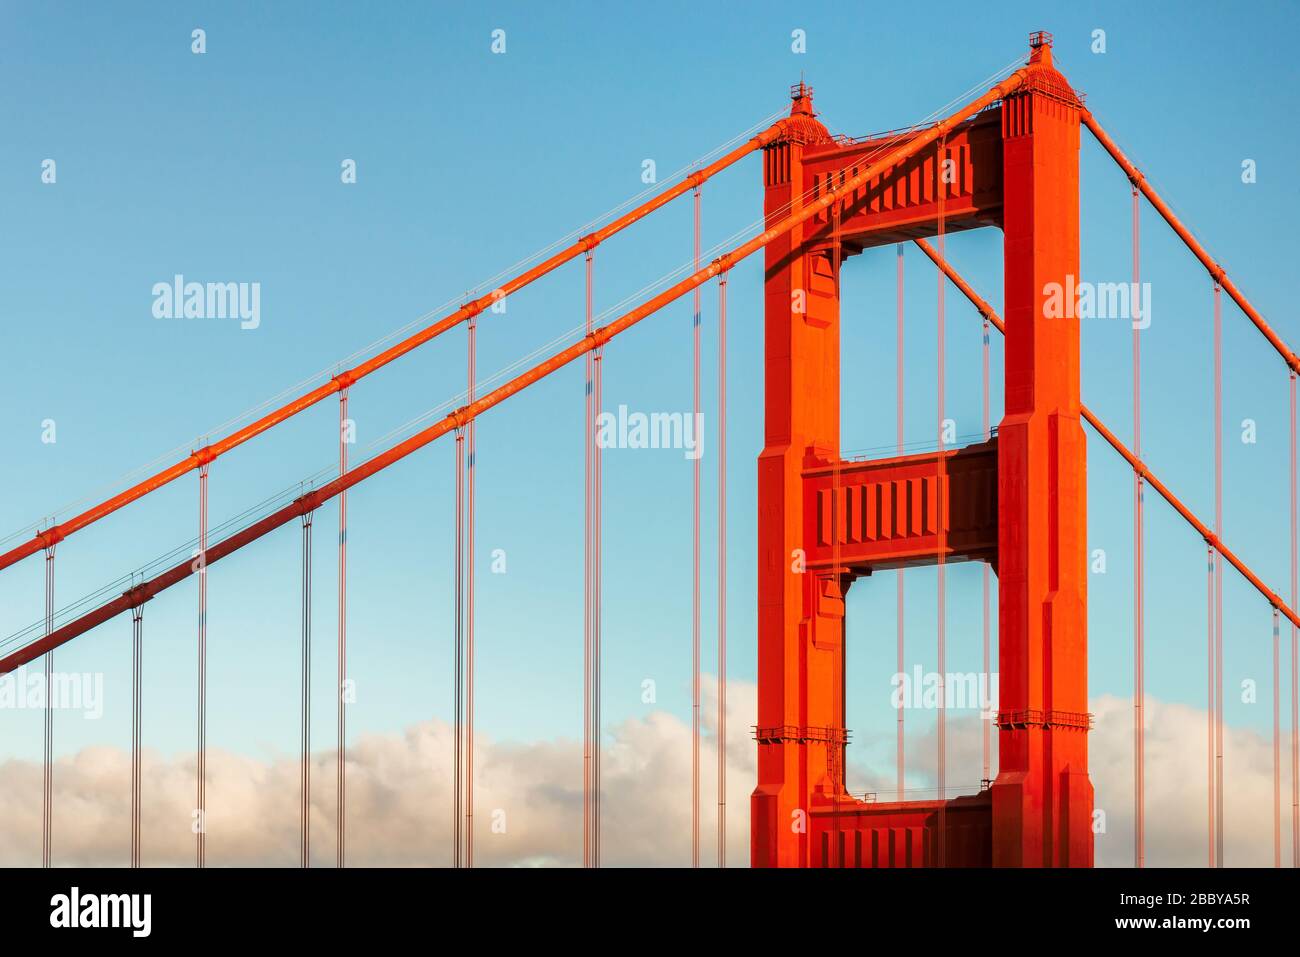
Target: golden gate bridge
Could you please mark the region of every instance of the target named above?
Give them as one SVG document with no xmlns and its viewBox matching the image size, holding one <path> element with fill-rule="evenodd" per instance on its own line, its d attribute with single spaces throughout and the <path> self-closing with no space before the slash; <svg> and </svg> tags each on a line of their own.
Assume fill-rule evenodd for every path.
<svg viewBox="0 0 1300 957">
<path fill-rule="evenodd" d="M 349 490 L 441 438 L 453 442 L 455 468 L 454 621 L 453 863 L 475 863 L 475 422 L 540 381 L 581 364 L 585 408 L 583 864 L 601 865 L 602 455 L 595 428 L 602 406 L 602 358 L 612 342 L 688 294 L 693 299 L 693 412 L 702 409 L 701 295 L 713 284 L 718 316 L 717 394 L 718 582 L 726 575 L 727 278 L 736 264 L 762 251 L 765 259 L 765 446 L 758 460 L 758 658 L 757 775 L 750 808 L 752 865 L 821 867 L 1092 866 L 1094 810 L 1088 751 L 1085 423 L 1131 469 L 1134 500 L 1134 865 L 1145 864 L 1144 510 L 1149 488 L 1193 528 L 1206 547 L 1206 864 L 1224 865 L 1223 579 L 1229 565 L 1273 611 L 1273 859 L 1283 865 L 1282 619 L 1289 628 L 1291 864 L 1300 867 L 1300 756 L 1297 752 L 1297 610 L 1296 381 L 1300 360 L 1120 148 L 1053 62 L 1051 35 L 1033 33 L 1029 56 L 992 76 L 987 88 L 906 129 L 860 139 L 833 134 L 818 120 L 807 84 L 792 87 L 790 111 L 733 148 L 447 315 L 101 502 L 44 528 L 0 555 L 0 571 L 31 559 L 45 562 L 44 619 L 0 642 L 0 675 L 40 662 L 48 696 L 58 649 L 115 621 L 132 621 L 131 865 L 142 866 L 141 677 L 148 603 L 190 578 L 197 580 L 195 806 L 200 821 L 207 811 L 207 574 L 216 563 L 291 524 L 302 534 L 302 738 L 300 862 L 309 866 L 312 517 L 327 501 L 338 500 L 337 682 L 347 683 L 347 498 Z M 1213 315 L 1214 514 L 1198 516 L 1142 458 L 1140 323 L 1134 322 L 1132 385 L 1134 435 L 1128 444 L 1084 404 L 1080 389 L 1079 316 L 1047 305 L 1054 290 L 1074 289 L 1079 275 L 1079 154 L 1085 129 L 1124 173 L 1132 196 L 1132 288 L 1141 285 L 1139 210 L 1149 203 L 1206 271 Z M 975 795 L 947 796 L 944 694 L 939 694 L 935 799 L 904 799 L 903 711 L 899 711 L 896 800 L 855 799 L 845 784 L 845 595 L 857 577 L 897 569 L 900 609 L 905 569 L 934 564 L 938 572 L 937 673 L 945 674 L 944 566 L 958 560 L 983 563 L 983 673 L 1000 672 L 997 769 L 991 767 L 990 728 L 983 733 L 985 786 Z M 895 455 L 872 459 L 845 458 L 840 446 L 840 275 L 847 260 L 871 248 L 911 243 L 938 268 L 936 451 L 907 454 L 902 444 L 902 259 L 899 263 L 899 442 Z M 1223 532 L 1222 300 L 1225 293 L 1275 352 L 1290 389 L 1290 582 L 1285 595 L 1269 586 Z M 76 533 L 192 474 L 197 477 L 196 553 L 146 575 L 119 594 L 90 596 L 60 610 L 56 600 L 56 554 L 77 546 Z M 212 463 L 326 400 L 338 402 L 338 475 L 259 518 L 214 529 L 209 524 L 208 488 Z M 464 404 L 359 463 L 348 461 L 348 399 L 363 380 L 463 325 L 467 337 Z M 476 329 L 505 298 L 578 259 L 585 270 L 585 320 L 578 339 L 489 389 L 476 368 Z M 689 193 L 694 211 L 693 265 L 669 287 L 598 326 L 592 298 L 597 253 L 605 242 Z M 975 307 L 983 327 L 983 437 L 960 447 L 944 434 L 944 294 L 949 284 Z M 764 228 L 705 262 L 700 240 L 701 191 L 715 175 L 755 153 L 763 156 Z M 702 653 L 701 460 L 693 464 L 692 864 L 702 861 L 701 685 Z M 999 314 L 946 258 L 945 235 L 985 226 L 1003 231 L 1005 307 Z M 727 605 L 721 586 L 717 615 L 718 865 L 725 866 Z M 54 709 L 47 704 L 43 730 L 42 863 L 58 863 L 52 784 Z M 347 701 L 337 704 L 336 865 L 346 865 Z M 1005 409 L 995 428 L 989 405 L 989 329 L 1005 337 Z M 206 866 L 206 829 L 195 830 L 194 864 Z M 999 610 L 996 645 L 989 624 L 993 597 Z M 900 614 L 897 663 L 905 672 Z"/>
</svg>

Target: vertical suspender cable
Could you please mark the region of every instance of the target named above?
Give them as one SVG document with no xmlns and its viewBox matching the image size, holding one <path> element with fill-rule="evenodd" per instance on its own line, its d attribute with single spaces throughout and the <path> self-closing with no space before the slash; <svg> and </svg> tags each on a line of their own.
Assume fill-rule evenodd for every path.
<svg viewBox="0 0 1300 957">
<path fill-rule="evenodd" d="M 937 667 L 939 686 L 937 722 L 937 796 L 939 801 L 937 854 L 939 866 L 944 866 L 946 859 L 946 723 L 946 601 L 945 558 L 947 514 L 945 499 L 944 417 L 945 413 L 945 327 L 944 299 L 946 276 L 942 270 L 937 270 L 937 372 L 938 466 L 935 487 L 937 548 Z M 945 255 L 945 204 L 948 182 L 946 173 L 947 155 L 946 138 L 940 137 L 937 148 L 940 161 L 937 165 L 939 180 L 937 187 L 938 217 L 937 241 L 940 257 Z"/>
<path fill-rule="evenodd" d="M 1143 478 L 1139 472 L 1133 472 L 1133 519 L 1134 553 L 1133 586 L 1134 644 L 1134 679 L 1133 702 L 1134 737 L 1134 867 L 1144 867 L 1145 831 L 1144 776 L 1145 768 L 1144 706 L 1145 694 L 1144 671 L 1144 575 Z M 1132 258 L 1133 274 L 1132 367 L 1134 455 L 1141 457 L 1140 323 L 1137 313 L 1140 297 L 1136 294 L 1140 287 L 1140 198 L 1137 186 L 1132 184 Z"/>
<path fill-rule="evenodd" d="M 990 565 L 987 561 L 982 564 L 982 656 L 984 699 L 986 707 L 991 706 L 991 659 L 990 650 L 991 640 L 990 617 Z M 990 324 L 986 315 L 982 324 L 982 425 L 985 442 L 991 440 L 990 415 L 990 373 L 989 368 Z M 982 783 L 991 782 L 991 729 L 992 715 L 986 715 L 982 721 Z"/>
<path fill-rule="evenodd" d="M 1280 752 L 1280 626 L 1278 609 L 1273 607 L 1273 633 L 1272 637 L 1273 669 L 1273 753 L 1274 798 L 1273 821 L 1274 847 L 1274 867 L 1281 868 L 1281 775 Z"/>
<path fill-rule="evenodd" d="M 1215 559 L 1215 743 L 1215 792 L 1216 796 L 1215 837 L 1217 866 L 1224 867 L 1223 827 L 1224 823 L 1223 738 L 1224 712 L 1223 685 L 1223 562 L 1216 550 Z M 1215 416 L 1215 535 L 1221 542 L 1223 533 L 1222 492 L 1222 334 L 1220 285 L 1216 282 L 1214 286 L 1214 394 Z"/>
<path fill-rule="evenodd" d="M 338 608 L 337 687 L 338 704 L 337 825 L 337 867 L 343 868 L 345 864 L 346 808 L 346 699 L 347 695 L 346 650 L 347 493 L 345 489 L 339 496 Z M 348 403 L 348 388 L 340 390 L 339 471 L 340 477 L 347 472 L 347 451 L 349 424 L 347 415 Z"/>
<path fill-rule="evenodd" d="M 133 629 L 133 670 L 132 685 L 133 695 L 131 775 L 132 779 L 131 802 L 131 868 L 141 867 L 141 783 L 142 663 L 142 625 L 143 605 L 137 605 L 132 609 Z"/>
<path fill-rule="evenodd" d="M 601 408 L 601 372 L 603 346 L 588 353 L 587 386 L 586 456 L 587 462 L 586 567 L 585 590 L 587 599 L 584 688 L 584 862 L 587 867 L 599 867 L 600 842 L 601 672 L 600 647 L 601 615 L 600 599 L 601 591 L 601 457 L 595 422 Z M 586 257 L 586 327 L 589 336 L 593 329 L 593 254 L 589 248 Z"/>
<path fill-rule="evenodd" d="M 727 349 L 726 324 L 727 272 L 719 274 L 718 379 L 718 671 L 718 707 L 717 730 L 718 770 L 718 868 L 726 868 L 726 839 L 727 681 L 726 632 L 727 592 L 727 513 L 727 458 L 726 454 L 727 418 Z M 696 441 L 700 441 L 697 428 Z"/>
<path fill-rule="evenodd" d="M 474 749 L 474 521 L 475 435 L 476 421 L 471 419 L 466 428 L 466 530 L 465 544 L 466 554 L 465 568 L 466 582 L 465 617 L 466 639 L 466 754 L 465 777 L 466 799 L 465 803 L 466 823 L 466 867 L 473 867 Z M 477 319 L 472 316 L 467 324 L 468 360 L 468 404 L 475 402 L 476 329 Z"/>
<path fill-rule="evenodd" d="M 208 485 L 209 463 L 204 463 L 199 470 L 199 514 L 200 522 L 198 546 L 198 578 L 197 669 L 198 673 L 196 775 L 196 866 L 203 869 L 206 864 L 206 728 L 207 706 L 207 598 L 206 555 L 208 524 Z"/>
<path fill-rule="evenodd" d="M 593 586 L 592 697 L 592 867 L 598 868 L 600 864 L 601 742 L 601 617 L 602 570 L 601 545 L 602 505 L 602 457 L 597 444 L 593 460 Z M 594 396 L 595 407 L 598 411 L 602 406 L 602 381 L 603 345 L 597 349 L 593 360 Z"/>
<path fill-rule="evenodd" d="M 896 267 L 896 351 L 897 360 L 896 383 L 897 453 L 902 456 L 904 445 L 904 247 L 900 242 L 897 246 Z M 896 573 L 897 605 L 897 669 L 896 673 L 901 676 L 905 673 L 905 620 L 904 597 L 904 570 L 901 566 Z M 897 775 L 896 800 L 901 802 L 904 796 L 905 762 L 904 708 L 898 707 L 897 714 L 896 771 Z"/>
<path fill-rule="evenodd" d="M 301 764 L 300 787 L 300 867 L 310 868 L 310 687 L 311 665 L 311 545 L 312 511 L 302 515 L 302 545 L 301 624 L 302 630 L 301 653 Z"/>
<path fill-rule="evenodd" d="M 584 447 L 585 469 L 584 514 L 584 619 L 583 722 L 583 867 L 592 867 L 591 851 L 592 737 L 592 709 L 593 599 L 593 493 L 595 428 L 593 352 L 585 354 L 585 432 Z M 587 249 L 585 259 L 585 297 L 586 335 L 593 332 L 592 298 L 592 249 Z"/>
<path fill-rule="evenodd" d="M 831 509 L 831 574 L 838 587 L 842 589 L 844 580 L 840 566 L 840 540 L 842 527 L 847 533 L 847 523 L 844 516 L 845 508 L 841 495 L 842 443 L 838 438 L 838 426 L 836 444 L 833 450 Z M 843 775 L 843 748 L 834 735 L 826 744 L 829 766 L 837 771 L 830 780 L 831 787 L 833 835 L 823 867 L 843 866 L 841 820 L 838 811 L 840 792 L 846 785 L 846 774 L 842 781 L 838 775 Z M 838 198 L 830 208 L 832 232 L 831 255 L 836 304 L 840 303 L 841 229 L 842 202 Z M 836 731 L 839 739 L 843 739 L 847 721 L 844 712 L 844 677 L 846 669 L 847 643 L 842 634 L 840 644 L 840 684 L 832 690 L 841 703 L 841 712 Z M 842 181 L 832 184 L 838 189 Z"/>
<path fill-rule="evenodd" d="M 1296 626 L 1291 624 L 1291 731 L 1293 867 L 1300 868 L 1300 679 L 1300 669 L 1297 656 L 1298 634 Z M 1290 521 L 1291 607 L 1295 609 L 1300 589 L 1300 566 L 1297 536 L 1297 374 L 1292 370 L 1289 375 L 1290 423 L 1290 495 L 1291 517 Z"/>
<path fill-rule="evenodd" d="M 826 867 L 842 866 L 843 862 L 840 856 L 842 833 L 840 816 L 838 810 L 840 791 L 844 784 L 835 772 L 843 765 L 836 761 L 836 751 L 842 751 L 833 732 L 826 742 L 828 767 L 832 770 L 830 783 L 832 808 L 831 819 L 833 831 L 830 842 L 824 846 L 828 849 L 819 866 Z M 833 581 L 841 584 L 839 535 L 846 524 L 843 517 L 844 505 L 841 495 L 841 450 L 837 448 L 833 450 L 831 494 L 831 575 Z M 846 642 L 842 639 L 840 645 L 842 678 L 846 662 Z M 839 727 L 831 731 L 839 731 L 842 738 L 846 719 L 841 709 Z M 833 689 L 833 693 L 839 695 L 843 687 L 842 680 L 840 686 Z M 820 584 L 814 582 L 815 587 L 821 588 Z"/>
<path fill-rule="evenodd" d="M 1215 825 L 1216 813 L 1215 770 L 1215 749 L 1216 703 L 1215 694 L 1216 680 L 1215 657 L 1215 602 L 1214 575 L 1216 551 L 1213 545 L 1207 548 L 1207 763 L 1207 851 L 1208 867 L 1216 867 Z"/>
<path fill-rule="evenodd" d="M 701 468 L 702 456 L 697 456 L 693 463 L 693 489 L 692 512 L 693 520 L 692 625 L 692 813 L 692 867 L 698 867 L 700 860 L 700 806 L 701 676 Z M 699 423 L 701 404 L 701 287 L 697 286 L 693 293 L 693 423 Z M 697 184 L 694 191 L 694 268 L 697 273 L 700 267 L 701 245 L 700 215 L 701 191 Z"/>
<path fill-rule="evenodd" d="M 53 756 L 53 651 L 44 654 L 45 706 L 43 732 L 43 794 L 42 867 L 51 867 L 52 845 L 52 778 Z M 53 630 L 54 604 L 54 568 L 55 546 L 48 546 L 45 550 L 45 636 L 49 636 Z"/>
<path fill-rule="evenodd" d="M 455 435 L 455 502 L 454 561 L 454 660 L 453 665 L 454 707 L 453 730 L 453 830 L 454 844 L 453 863 L 456 868 L 463 867 L 463 768 L 464 662 L 464 503 L 465 453 L 463 428 L 457 428 Z"/>
</svg>

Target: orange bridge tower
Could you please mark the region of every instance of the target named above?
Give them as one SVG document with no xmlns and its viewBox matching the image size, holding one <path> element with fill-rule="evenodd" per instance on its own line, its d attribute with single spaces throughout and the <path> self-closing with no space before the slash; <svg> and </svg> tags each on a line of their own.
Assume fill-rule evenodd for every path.
<svg viewBox="0 0 1300 957">
<path fill-rule="evenodd" d="M 1043 302 L 1052 283 L 1071 289 L 1079 271 L 1079 141 L 1082 101 L 1052 64 L 1050 34 L 1034 34 L 1025 79 L 1015 90 L 765 248 L 765 446 L 758 463 L 758 782 L 750 803 L 754 866 L 1092 866 L 1092 792 L 1087 769 L 1086 465 L 1080 406 L 1078 319 L 1044 317 Z M 945 800 L 869 803 L 853 798 L 845 788 L 845 597 L 850 584 L 879 570 L 936 563 L 986 560 L 998 576 L 999 768 L 991 787 L 978 794 Z M 840 451 L 840 270 L 844 261 L 870 247 L 984 226 L 1001 227 L 1004 236 L 1005 412 L 994 438 L 976 445 L 871 461 L 843 461 Z M 786 133 L 764 150 L 765 213 L 769 226 L 865 168 L 872 156 L 920 131 L 860 141 L 831 136 L 814 114 L 811 89 L 798 84 Z"/>
</svg>

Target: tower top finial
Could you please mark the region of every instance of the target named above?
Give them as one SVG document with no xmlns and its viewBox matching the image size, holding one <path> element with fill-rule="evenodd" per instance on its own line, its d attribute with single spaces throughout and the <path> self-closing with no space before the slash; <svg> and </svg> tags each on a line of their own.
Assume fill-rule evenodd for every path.
<svg viewBox="0 0 1300 957">
<path fill-rule="evenodd" d="M 1050 66 L 1052 62 L 1052 55 L 1051 50 L 1053 42 L 1053 35 L 1046 31 L 1036 31 L 1030 35 L 1030 63 L 1041 64 Z"/>
<path fill-rule="evenodd" d="M 804 82 L 802 71 L 799 83 L 790 87 L 790 94 L 792 103 L 790 116 L 798 115 L 815 116 L 812 103 L 813 89 Z"/>
</svg>

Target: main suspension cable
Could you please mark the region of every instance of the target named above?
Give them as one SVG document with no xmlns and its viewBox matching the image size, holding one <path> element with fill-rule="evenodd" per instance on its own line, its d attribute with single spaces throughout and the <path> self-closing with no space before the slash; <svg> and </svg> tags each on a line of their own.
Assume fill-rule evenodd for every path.
<svg viewBox="0 0 1300 957">
<path fill-rule="evenodd" d="M 769 127 L 746 144 L 668 189 L 664 193 L 594 232 L 476 301 L 473 307 L 477 311 L 549 272 L 670 201 L 775 138 L 783 128 L 768 124 L 782 115 L 780 110 L 663 180 L 668 183 L 762 127 Z M 73 532 L 170 481 L 199 464 L 193 456 L 87 511 L 38 534 L 36 543 L 29 542 L 0 555 L 0 569 Z M 335 375 L 330 381 L 278 410 L 290 416 L 431 339 L 467 317 L 463 309 L 354 368 Z M 209 431 L 211 435 L 251 418 L 335 370 L 416 329 L 456 301 L 452 299 L 336 363 Z M 855 163 L 869 161 L 925 127 L 980 86 L 1006 77 L 1021 62 L 1018 57 L 910 126 L 886 137 L 874 150 L 853 159 Z M 653 186 L 557 241 L 475 287 L 473 291 L 496 286 L 498 280 L 527 263 L 533 262 L 659 187 Z M 279 422 L 275 411 L 255 424 L 215 443 L 211 450 L 213 458 Z M 187 446 L 182 445 L 123 476 L 124 482 L 159 465 Z M 815 193 L 815 185 L 780 209 L 782 216 Z M 56 515 L 81 506 L 93 498 L 89 496 L 58 509 Z M 27 526 L 0 539 L 5 544 L 23 533 Z"/>
<path fill-rule="evenodd" d="M 511 267 L 474 289 L 486 286 L 492 290 L 468 305 L 353 367 L 337 374 L 314 389 L 279 407 L 273 405 L 329 373 L 325 370 L 219 426 L 212 434 L 272 407 L 264 416 L 214 443 L 208 451 L 215 458 L 409 352 L 517 290 L 575 258 L 580 253 L 614 235 L 778 137 L 785 130 L 784 124 L 767 124 L 779 116 L 778 112 L 664 180 L 589 223 L 591 227 L 657 189 L 662 192 L 523 272 L 495 284 L 515 270 Z M 201 461 L 194 454 L 82 512 L 37 533 L 36 538 L 0 554 L 0 570 L 58 541 L 197 467 Z M 383 344 L 417 329 L 449 305 L 450 301 L 343 360 L 348 364 Z M 763 125 L 767 128 L 720 158 L 669 187 L 665 185 Z M 521 261 L 520 265 L 532 262 L 583 231 L 579 230 Z M 128 474 L 139 474 L 168 459 L 182 447 Z M 87 498 L 60 509 L 57 514 L 81 506 Z M 21 534 L 25 528 L 0 540 L 6 543 Z"/>
<path fill-rule="evenodd" d="M 748 240 L 722 254 L 708 266 L 688 276 L 624 314 L 485 395 L 369 459 L 360 466 L 313 490 L 217 544 L 209 553 L 209 562 L 218 560 L 298 516 L 308 508 L 318 506 L 498 404 L 589 352 L 599 353 L 609 341 L 698 286 L 740 262 L 828 208 L 842 193 L 850 193 L 885 170 L 910 158 L 953 129 L 1020 86 L 1028 74 L 1022 69 L 941 121 L 891 149 L 841 184 Z M 60 627 L 48 638 L 33 642 L 0 659 L 1 674 L 80 634 L 96 624 L 121 613 L 124 599 L 110 601 Z M 187 565 L 169 570 L 133 589 L 131 595 L 151 597 L 193 573 Z M 1292 611 L 1287 616 L 1300 621 Z"/>
</svg>

